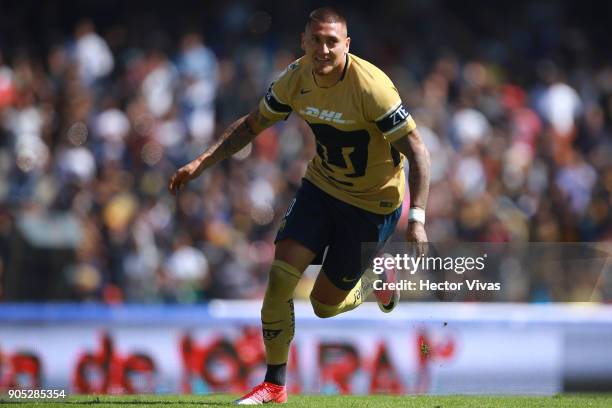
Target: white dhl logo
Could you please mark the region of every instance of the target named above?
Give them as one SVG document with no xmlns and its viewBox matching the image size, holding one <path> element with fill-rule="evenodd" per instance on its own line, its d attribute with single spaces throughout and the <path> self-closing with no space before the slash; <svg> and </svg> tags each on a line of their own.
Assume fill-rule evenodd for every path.
<svg viewBox="0 0 612 408">
<path fill-rule="evenodd" d="M 326 110 L 320 110 L 317 108 L 308 106 L 305 110 L 300 110 L 300 114 L 306 115 L 327 121 L 329 121 L 340 124 L 349 124 L 356 122 L 353 120 L 342 119 L 342 112 L 337 112 Z"/>
</svg>

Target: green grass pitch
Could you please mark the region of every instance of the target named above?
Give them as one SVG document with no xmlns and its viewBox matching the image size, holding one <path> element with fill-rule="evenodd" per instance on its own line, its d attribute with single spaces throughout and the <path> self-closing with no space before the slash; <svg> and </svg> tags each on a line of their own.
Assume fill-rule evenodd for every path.
<svg viewBox="0 0 612 408">
<path fill-rule="evenodd" d="M 612 394 L 562 394 L 553 396 L 466 396 L 462 395 L 456 396 L 324 396 L 290 395 L 287 407 L 314 407 L 318 408 L 329 407 L 367 407 L 384 408 L 389 407 L 424 408 L 521 407 L 612 407 Z M 0 407 L 49 407 L 56 408 L 65 407 L 74 408 L 78 407 L 105 408 L 131 407 L 136 408 L 153 407 L 151 408 L 170 407 L 185 408 L 190 407 L 229 406 L 236 397 L 231 395 L 200 395 L 196 396 L 174 395 L 112 396 L 71 396 L 65 399 L 53 400 L 40 400 L 10 399 L 4 394 L 0 399 Z"/>
</svg>

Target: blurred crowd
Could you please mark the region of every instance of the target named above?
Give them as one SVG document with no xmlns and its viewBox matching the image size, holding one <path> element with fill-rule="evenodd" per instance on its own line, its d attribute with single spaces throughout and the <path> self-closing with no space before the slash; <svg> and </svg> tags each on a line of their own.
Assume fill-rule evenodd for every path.
<svg viewBox="0 0 612 408">
<path fill-rule="evenodd" d="M 165 188 L 171 174 L 213 142 L 228 124 L 255 107 L 270 82 L 299 55 L 299 36 L 310 5 L 285 13 L 281 1 L 260 5 L 234 1 L 213 6 L 215 25 L 177 24 L 170 13 L 146 37 L 140 16 L 152 10 L 132 9 L 115 22 L 98 22 L 94 14 L 101 5 L 72 9 L 70 27 L 38 27 L 25 45 L 4 34 L 0 42 L 0 274 L 29 274 L 11 263 L 11 242 L 19 232 L 20 217 L 49 217 L 67 213 L 79 223 L 79 238 L 73 243 L 73 256 L 57 278 L 67 281 L 70 299 L 116 302 L 199 302 L 217 298 L 254 298 L 262 295 L 274 250 L 273 241 L 279 223 L 314 151 L 314 139 L 307 125 L 295 116 L 269 129 L 231 159 L 207 171 L 174 198 Z M 353 52 L 375 63 L 391 77 L 416 121 L 431 154 L 432 166 L 427 231 L 431 242 L 609 241 L 612 237 L 612 52 L 590 41 L 597 27 L 570 20 L 571 11 L 566 4 L 527 2 L 512 17 L 483 3 L 469 16 L 454 14 L 445 1 L 392 7 L 380 16 L 357 3 L 347 12 Z M 3 18 L 35 13 L 14 5 Z M 528 287 L 513 300 L 532 301 L 535 295 Z M 401 239 L 406 220 L 405 213 L 395 234 Z M 175 13 L 184 17 L 192 13 L 187 4 Z M 555 300 L 540 291 L 537 299 Z"/>
</svg>

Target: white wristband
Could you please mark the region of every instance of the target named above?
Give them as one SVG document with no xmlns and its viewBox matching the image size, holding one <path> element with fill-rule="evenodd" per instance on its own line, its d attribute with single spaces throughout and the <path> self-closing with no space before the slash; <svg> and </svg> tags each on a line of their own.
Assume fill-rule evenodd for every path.
<svg viewBox="0 0 612 408">
<path fill-rule="evenodd" d="M 425 223 L 425 211 L 422 209 L 417 207 L 413 207 L 409 209 L 408 218 L 409 221 L 415 221 L 419 222 L 423 224 Z"/>
</svg>

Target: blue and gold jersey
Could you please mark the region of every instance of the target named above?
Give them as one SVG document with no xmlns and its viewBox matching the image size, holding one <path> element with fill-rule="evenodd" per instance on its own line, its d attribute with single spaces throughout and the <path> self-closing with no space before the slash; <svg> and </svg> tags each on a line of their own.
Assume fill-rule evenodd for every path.
<svg viewBox="0 0 612 408">
<path fill-rule="evenodd" d="M 259 106 L 260 114 L 271 120 L 285 120 L 291 112 L 295 112 L 309 124 L 316 138 L 317 153 L 309 164 L 305 177 L 318 187 L 334 197 L 357 207 L 379 214 L 389 214 L 401 205 L 405 191 L 404 158 L 390 143 L 414 130 L 416 126 L 412 118 L 403 106 L 398 93 L 390 79 L 379 69 L 372 64 L 349 53 L 345 69 L 339 82 L 332 87 L 322 88 L 315 84 L 309 60 L 303 57 L 290 65 L 271 86 Z"/>
</svg>

